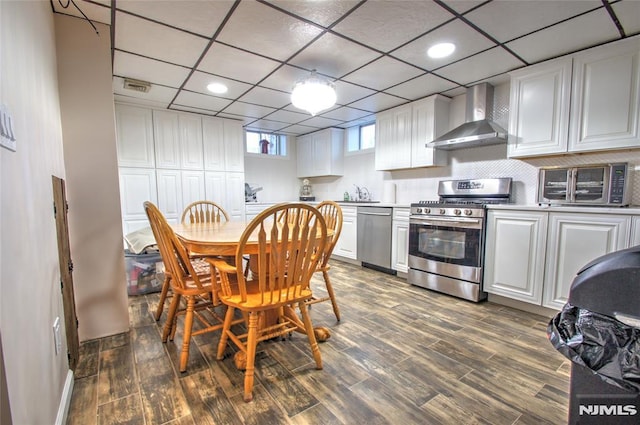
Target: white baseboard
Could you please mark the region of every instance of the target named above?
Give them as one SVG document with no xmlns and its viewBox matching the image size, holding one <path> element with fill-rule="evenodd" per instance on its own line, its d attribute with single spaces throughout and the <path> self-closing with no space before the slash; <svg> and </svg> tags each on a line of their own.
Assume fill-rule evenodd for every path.
<svg viewBox="0 0 640 425">
<path fill-rule="evenodd" d="M 68 370 L 66 379 L 56 418 L 55 425 L 65 425 L 67 421 L 67 418 L 73 390 L 74 382 L 74 374 L 72 370 Z"/>
</svg>

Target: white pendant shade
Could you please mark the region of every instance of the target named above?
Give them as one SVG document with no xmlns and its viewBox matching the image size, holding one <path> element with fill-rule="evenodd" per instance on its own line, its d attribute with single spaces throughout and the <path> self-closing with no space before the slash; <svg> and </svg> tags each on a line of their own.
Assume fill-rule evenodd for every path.
<svg viewBox="0 0 640 425">
<path fill-rule="evenodd" d="M 291 96 L 291 102 L 296 107 L 308 111 L 313 117 L 319 112 L 335 105 L 337 98 L 333 83 L 323 78 L 317 76 L 316 71 L 312 71 L 310 76 L 297 82 L 294 86 Z"/>
</svg>

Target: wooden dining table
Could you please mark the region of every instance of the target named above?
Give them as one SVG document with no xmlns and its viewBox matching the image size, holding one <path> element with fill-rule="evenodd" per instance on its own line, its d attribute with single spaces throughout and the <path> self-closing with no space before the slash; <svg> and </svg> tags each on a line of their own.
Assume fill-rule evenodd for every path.
<svg viewBox="0 0 640 425">
<path fill-rule="evenodd" d="M 235 256 L 240 239 L 250 221 L 233 220 L 225 222 L 191 223 L 174 224 L 172 227 L 178 238 L 191 253 L 200 256 Z M 257 229 L 249 238 L 245 247 L 245 253 L 250 254 L 250 270 L 255 270 L 252 266 L 253 254 L 259 253 Z M 330 331 L 324 327 L 315 327 L 314 332 L 318 341 L 324 341 L 330 337 Z M 286 316 L 297 321 L 304 329 L 304 325 L 291 306 L 285 309 Z M 333 230 L 327 228 L 327 244 L 333 235 Z M 270 232 L 267 232 L 268 237 Z"/>
</svg>

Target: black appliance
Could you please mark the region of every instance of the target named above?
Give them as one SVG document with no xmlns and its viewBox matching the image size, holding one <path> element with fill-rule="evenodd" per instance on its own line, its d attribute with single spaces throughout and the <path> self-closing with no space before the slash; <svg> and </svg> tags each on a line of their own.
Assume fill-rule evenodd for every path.
<svg viewBox="0 0 640 425">
<path fill-rule="evenodd" d="M 485 233 L 486 223 L 485 205 L 495 203 L 510 203 L 512 178 L 493 178 L 491 179 L 447 180 L 439 182 L 438 189 L 439 201 L 423 201 L 411 204 L 409 238 L 409 269 L 407 279 L 409 283 L 472 301 L 478 302 L 488 298 L 482 287 Z"/>
<path fill-rule="evenodd" d="M 640 423 L 640 245 L 605 255 L 589 263 L 580 270 L 571 285 L 568 301 L 561 312 L 553 318 L 549 324 L 547 333 L 554 347 L 572 361 L 568 424 L 597 425 L 628 425 Z"/>
</svg>

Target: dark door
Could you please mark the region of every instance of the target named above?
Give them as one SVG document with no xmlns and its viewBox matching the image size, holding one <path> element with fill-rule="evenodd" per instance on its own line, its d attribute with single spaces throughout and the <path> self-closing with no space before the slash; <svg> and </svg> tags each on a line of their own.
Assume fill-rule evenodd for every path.
<svg viewBox="0 0 640 425">
<path fill-rule="evenodd" d="M 73 281 L 72 277 L 73 265 L 70 253 L 67 212 L 68 206 L 66 199 L 65 186 L 64 180 L 52 175 L 54 200 L 54 209 L 56 224 L 58 247 L 59 263 L 61 278 L 61 286 L 63 301 L 67 346 L 69 361 L 69 368 L 75 371 L 79 356 L 79 342 L 77 328 L 77 322 Z"/>
</svg>

